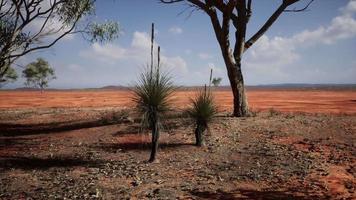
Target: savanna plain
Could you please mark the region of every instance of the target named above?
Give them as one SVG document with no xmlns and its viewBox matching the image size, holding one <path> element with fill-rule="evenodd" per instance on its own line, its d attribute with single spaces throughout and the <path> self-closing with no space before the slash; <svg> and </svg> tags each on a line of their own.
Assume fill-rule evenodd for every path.
<svg viewBox="0 0 356 200">
<path fill-rule="evenodd" d="M 356 90 L 348 89 L 276 89 L 254 88 L 247 91 L 248 99 L 252 113 L 250 117 L 242 118 L 231 117 L 232 96 L 230 90 L 214 88 L 213 91 L 219 112 L 205 136 L 205 144 L 202 148 L 194 146 L 194 125 L 182 112 L 189 104 L 189 100 L 196 92 L 192 89 L 181 89 L 173 95 L 172 100 L 174 107 L 165 119 L 156 162 L 147 163 L 150 151 L 150 131 L 141 128 L 141 116 L 135 112 L 129 90 L 50 90 L 43 93 L 36 91 L 0 91 L 0 199 L 356 199 L 355 187 L 356 183 Z"/>
</svg>

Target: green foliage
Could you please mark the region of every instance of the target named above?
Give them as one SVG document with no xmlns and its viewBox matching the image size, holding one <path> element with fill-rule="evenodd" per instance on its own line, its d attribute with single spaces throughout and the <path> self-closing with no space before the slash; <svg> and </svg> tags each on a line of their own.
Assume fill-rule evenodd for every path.
<svg viewBox="0 0 356 200">
<path fill-rule="evenodd" d="M 148 66 L 140 76 L 139 81 L 133 90 L 134 95 L 133 100 L 136 104 L 138 110 L 143 116 L 143 125 L 147 126 L 152 129 L 155 122 L 160 122 L 163 116 L 166 112 L 170 110 L 170 98 L 172 94 L 176 88 L 171 80 L 171 78 L 168 74 L 160 72 L 158 67 L 152 70 Z"/>
<path fill-rule="evenodd" d="M 70 24 L 76 21 L 86 15 L 88 15 L 93 14 L 95 10 L 94 7 L 95 0 L 66 0 L 65 3 L 61 4 L 56 10 L 59 16 L 61 21 L 67 24 Z"/>
<path fill-rule="evenodd" d="M 25 69 L 23 71 L 23 77 L 26 78 L 26 85 L 40 88 L 42 90 L 47 87 L 48 87 L 48 82 L 51 80 L 56 78 L 55 75 L 54 69 L 50 67 L 48 62 L 41 58 L 38 58 L 36 62 L 33 62 L 27 65 Z"/>
<path fill-rule="evenodd" d="M 54 45 L 65 36 L 69 34 L 75 34 L 79 33 L 86 39 L 91 42 L 102 42 L 114 40 L 119 36 L 119 25 L 115 22 L 109 22 L 101 24 L 94 23 L 92 18 L 95 14 L 95 6 L 96 0 L 72 0 L 50 1 L 46 0 L 26 1 L 18 1 L 11 0 L 0 3 L 0 70 L 13 63 L 19 58 L 31 52 L 49 48 Z M 0 72 L 0 80 L 5 75 Z"/>
<path fill-rule="evenodd" d="M 8 83 L 13 82 L 17 80 L 18 76 L 16 72 L 12 67 L 8 67 L 8 69 L 4 72 L 4 76 L 0 79 L 0 87 L 1 87 Z M 5 71 L 5 68 L 4 69 Z"/>
<path fill-rule="evenodd" d="M 98 42 L 102 43 L 106 41 L 111 41 L 117 38 L 118 36 L 119 30 L 119 26 L 117 22 L 109 21 L 103 24 L 95 23 L 90 24 L 88 28 L 88 32 L 90 33 L 91 37 L 90 41 L 93 42 Z"/>
<path fill-rule="evenodd" d="M 205 127 L 207 127 L 209 122 L 211 122 L 211 121 L 217 113 L 217 106 L 215 105 L 213 95 L 211 91 L 205 87 L 204 90 L 199 91 L 199 92 L 195 97 L 191 99 L 191 102 L 192 106 L 186 110 L 187 113 L 190 117 L 196 121 L 197 125 L 201 125 Z"/>
<path fill-rule="evenodd" d="M 212 79 L 212 83 L 215 87 L 219 86 L 222 80 L 222 78 L 220 77 L 216 77 Z"/>
</svg>

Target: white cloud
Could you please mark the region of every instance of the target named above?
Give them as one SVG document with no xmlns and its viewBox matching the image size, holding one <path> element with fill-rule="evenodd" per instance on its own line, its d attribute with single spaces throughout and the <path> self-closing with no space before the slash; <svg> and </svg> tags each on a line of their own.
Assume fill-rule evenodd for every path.
<svg viewBox="0 0 356 200">
<path fill-rule="evenodd" d="M 184 74 L 188 72 L 187 65 L 185 61 L 182 57 L 178 56 L 174 57 L 167 57 L 163 56 L 162 58 L 162 62 L 163 66 L 164 67 L 170 72 L 174 73 L 174 74 L 178 73 L 179 74 Z"/>
<path fill-rule="evenodd" d="M 121 61 L 131 61 L 135 65 L 141 65 L 147 63 L 150 59 L 150 53 L 151 43 L 149 34 L 142 32 L 137 32 L 137 31 L 133 33 L 133 38 L 129 47 L 126 48 L 121 46 L 117 45 L 110 44 L 102 45 L 98 43 L 94 43 L 91 47 L 91 49 L 80 52 L 80 56 L 90 59 L 111 64 L 115 64 Z M 187 73 L 187 66 L 186 62 L 182 57 L 178 56 L 167 56 L 161 53 L 162 66 L 166 67 L 168 70 L 181 73 Z M 155 52 L 157 49 L 158 43 L 155 43 L 154 46 Z"/>
<path fill-rule="evenodd" d="M 355 0 L 351 0 L 345 8 L 341 9 L 344 15 L 354 15 L 352 14 L 356 13 L 356 2 Z"/>
<path fill-rule="evenodd" d="M 206 53 L 199 53 L 198 56 L 199 58 L 205 60 L 213 58 L 212 57 L 210 54 Z"/>
<path fill-rule="evenodd" d="M 297 51 L 307 46 L 318 45 L 320 44 L 329 45 L 333 44 L 340 40 L 356 37 L 356 20 L 353 16 L 356 12 L 356 1 L 350 1 L 346 7 L 342 9 L 341 15 L 337 16 L 326 26 L 322 26 L 314 30 L 305 30 L 290 37 L 276 37 L 270 38 L 264 35 L 260 39 L 246 54 L 246 64 L 249 70 L 260 72 L 275 71 L 275 74 L 280 74 L 280 76 L 285 76 L 281 69 L 297 61 L 300 57 Z"/>
<path fill-rule="evenodd" d="M 174 26 L 170 28 L 169 31 L 171 33 L 176 35 L 180 34 L 184 33 L 183 32 L 182 28 L 181 28 L 177 26 Z"/>
<path fill-rule="evenodd" d="M 213 63 L 208 63 L 208 65 L 209 69 L 213 69 L 213 76 L 220 76 L 218 75 L 222 76 L 220 75 L 225 74 L 224 70 L 219 67 L 218 67 Z"/>
</svg>

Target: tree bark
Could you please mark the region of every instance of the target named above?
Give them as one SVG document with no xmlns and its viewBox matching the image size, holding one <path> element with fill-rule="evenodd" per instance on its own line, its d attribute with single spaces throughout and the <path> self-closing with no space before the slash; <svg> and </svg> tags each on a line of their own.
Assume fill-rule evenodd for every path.
<svg viewBox="0 0 356 200">
<path fill-rule="evenodd" d="M 244 81 L 241 69 L 241 63 L 237 63 L 236 70 L 236 76 L 230 78 L 229 77 L 233 95 L 233 106 L 234 104 L 233 116 L 238 117 L 247 117 L 249 114 L 249 109 L 248 105 L 247 98 L 245 91 Z"/>
<path fill-rule="evenodd" d="M 227 70 L 229 80 L 233 95 L 233 116 L 236 117 L 247 117 L 249 114 L 249 110 L 246 93 L 245 92 L 244 81 L 242 72 L 241 67 L 241 61 L 239 60 L 235 61 L 235 60 L 230 50 L 224 50 L 224 48 L 222 48 L 222 53 Z"/>
<path fill-rule="evenodd" d="M 196 144 L 196 146 L 200 146 L 199 147 L 204 145 L 203 137 L 203 133 L 206 129 L 206 126 L 199 123 L 197 123 L 197 126 L 195 130 Z"/>
<path fill-rule="evenodd" d="M 151 149 L 151 153 L 150 157 L 149 162 L 154 162 L 156 158 L 157 150 L 158 152 L 159 136 L 160 136 L 158 124 L 158 120 L 154 120 L 153 124 L 152 125 L 152 138 Z"/>
<path fill-rule="evenodd" d="M 210 15 L 209 16 L 217 39 L 219 43 L 228 73 L 229 78 L 234 100 L 233 101 L 234 108 L 233 115 L 236 117 L 245 117 L 249 115 L 249 111 L 245 92 L 243 76 L 241 70 L 241 61 L 243 53 L 255 43 L 272 25 L 286 9 L 289 6 L 301 0 L 283 0 L 279 7 L 276 10 L 256 33 L 246 42 L 246 34 L 247 24 L 252 14 L 252 0 L 248 0 L 246 5 L 246 0 L 231 0 L 227 1 L 219 0 L 206 0 L 204 1 L 198 0 L 185 0 Z M 230 35 L 229 29 L 231 20 L 233 26 L 236 30 L 235 35 L 235 39 L 234 56 L 232 56 L 229 37 Z M 306 10 L 314 0 L 311 0 L 304 8 L 289 10 L 291 12 L 298 12 Z M 161 0 L 161 2 L 168 4 L 186 1 L 184 0 Z M 220 16 L 217 14 L 216 10 L 221 11 Z M 221 16 L 222 14 L 222 23 L 220 22 Z"/>
</svg>

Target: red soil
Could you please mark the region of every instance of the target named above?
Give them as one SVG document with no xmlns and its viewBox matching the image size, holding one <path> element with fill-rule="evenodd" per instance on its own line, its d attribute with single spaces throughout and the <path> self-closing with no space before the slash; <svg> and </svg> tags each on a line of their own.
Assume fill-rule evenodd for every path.
<svg viewBox="0 0 356 200">
<path fill-rule="evenodd" d="M 356 91 L 346 90 L 337 91 L 323 90 L 280 90 L 262 89 L 260 90 L 251 90 L 247 92 L 250 107 L 254 110 L 267 110 L 271 108 L 284 112 L 329 113 L 340 114 L 338 113 L 356 114 Z M 125 107 L 132 106 L 131 95 L 130 91 L 108 90 L 92 90 L 88 91 L 82 90 L 74 90 L 70 91 L 47 91 L 42 94 L 37 91 L 0 91 L 0 108 L 4 109 L 15 108 L 25 109 L 26 108 L 51 108 L 55 107 L 62 108 L 87 107 Z M 217 103 L 221 111 L 230 111 L 232 107 L 232 95 L 230 91 L 224 91 L 216 90 L 215 95 Z M 185 107 L 189 101 L 190 97 L 194 96 L 195 91 L 177 91 L 174 96 L 173 99 L 179 107 Z"/>
</svg>

